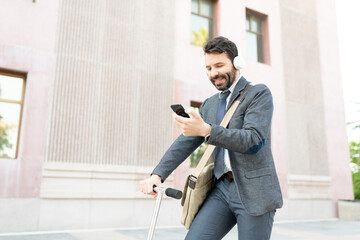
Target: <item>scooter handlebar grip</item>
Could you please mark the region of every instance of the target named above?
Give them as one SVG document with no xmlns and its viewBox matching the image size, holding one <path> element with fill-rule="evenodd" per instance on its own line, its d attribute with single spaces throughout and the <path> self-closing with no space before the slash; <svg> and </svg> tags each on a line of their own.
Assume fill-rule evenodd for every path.
<svg viewBox="0 0 360 240">
<path fill-rule="evenodd" d="M 181 199 L 182 197 L 182 191 L 175 189 L 171 188 L 167 188 L 165 191 L 165 194 L 170 197 L 177 199 Z"/>
</svg>

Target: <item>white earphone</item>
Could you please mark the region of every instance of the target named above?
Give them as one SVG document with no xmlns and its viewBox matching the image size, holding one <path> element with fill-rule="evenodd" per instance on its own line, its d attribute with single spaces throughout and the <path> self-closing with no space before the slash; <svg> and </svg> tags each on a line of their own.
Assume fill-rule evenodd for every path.
<svg viewBox="0 0 360 240">
<path fill-rule="evenodd" d="M 240 54 L 234 58 L 233 63 L 234 67 L 237 69 L 241 69 L 245 68 L 245 61 L 243 57 Z"/>
</svg>

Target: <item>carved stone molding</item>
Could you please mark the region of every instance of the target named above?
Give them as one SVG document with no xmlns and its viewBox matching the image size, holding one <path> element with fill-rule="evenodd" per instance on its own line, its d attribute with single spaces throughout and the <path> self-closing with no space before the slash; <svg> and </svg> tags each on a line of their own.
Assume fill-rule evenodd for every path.
<svg viewBox="0 0 360 240">
<path fill-rule="evenodd" d="M 43 170 L 40 198 L 71 199 L 143 199 L 149 197 L 139 192 L 139 181 L 148 177 L 152 170 L 150 167 L 124 166 L 98 165 L 94 165 L 67 163 L 45 163 Z M 166 181 L 165 186 L 171 186 L 173 182 L 173 177 L 172 175 Z"/>
<path fill-rule="evenodd" d="M 300 175 L 288 175 L 288 193 L 289 199 L 331 199 L 332 194 L 331 191 L 331 178 L 328 176 L 301 175 Z"/>
</svg>

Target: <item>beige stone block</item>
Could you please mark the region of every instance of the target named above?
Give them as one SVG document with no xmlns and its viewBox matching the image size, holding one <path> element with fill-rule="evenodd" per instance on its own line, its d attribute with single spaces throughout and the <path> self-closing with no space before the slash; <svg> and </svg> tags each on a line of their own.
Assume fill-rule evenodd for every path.
<svg viewBox="0 0 360 240">
<path fill-rule="evenodd" d="M 39 222 L 39 226 L 32 226 L 31 231 L 37 230 L 44 231 L 64 229 L 72 230 L 85 229 L 114 228 L 120 228 L 141 227 L 148 228 L 150 225 L 156 201 L 150 197 L 146 199 L 129 199 L 115 200 L 97 199 L 93 200 L 81 199 L 66 200 L 62 199 L 49 199 L 41 200 L 41 205 L 40 209 Z M 182 208 L 179 200 L 175 200 L 165 197 L 162 201 L 157 223 L 158 226 L 173 226 L 180 225 L 181 214 Z M 22 225 L 23 221 L 20 218 L 17 224 Z"/>
<path fill-rule="evenodd" d="M 289 102 L 286 104 L 287 108 L 287 113 L 288 147 L 288 157 L 289 173 L 303 175 L 329 175 L 327 154 L 326 147 L 326 133 L 324 127 L 324 114 L 323 109 L 311 105 L 293 102 Z"/>
<path fill-rule="evenodd" d="M 0 199 L 0 232 L 7 233 L 13 232 L 28 231 L 32 231 L 37 229 L 39 213 L 39 205 L 40 199 L 26 199 L 22 198 L 12 199 L 8 199 Z"/>
<path fill-rule="evenodd" d="M 338 200 L 338 207 L 339 219 L 345 221 L 360 221 L 360 200 L 353 200 L 355 201 L 347 200 Z"/>
<path fill-rule="evenodd" d="M 322 78 L 321 73 L 319 53 L 318 31 L 316 18 L 307 15 L 293 9 L 282 7 L 281 10 L 281 18 L 286 20 L 281 23 L 282 28 L 284 73 L 286 93 L 286 98 L 292 101 L 306 103 L 318 106 L 323 106 L 323 91 L 321 82 Z"/>
<path fill-rule="evenodd" d="M 152 169 L 148 167 L 122 166 L 112 165 L 114 166 L 102 165 L 97 166 L 88 164 L 50 163 L 46 163 L 44 167 L 41 191 L 41 198 L 46 199 L 104 199 L 146 199 L 146 196 L 139 191 L 139 181 L 148 177 Z M 173 187 L 173 175 L 170 175 L 167 180 L 163 185 L 165 187 Z"/>
<path fill-rule="evenodd" d="M 39 217 L 39 223 L 38 230 L 45 231 L 51 230 L 68 229 L 85 229 L 89 227 L 89 215 L 91 212 L 91 207 L 90 200 L 71 200 L 47 199 L 45 200 L 41 200 L 40 210 Z"/>
<path fill-rule="evenodd" d="M 90 228 L 115 228 L 138 227 L 143 227 L 147 228 L 150 227 L 151 220 L 155 206 L 155 199 L 149 198 L 141 200 L 140 199 L 106 200 L 91 200 L 91 224 Z M 167 198 L 164 198 L 161 203 L 157 224 L 159 226 L 169 226 L 180 225 L 181 213 L 182 208 L 179 200 L 175 200 Z"/>
<path fill-rule="evenodd" d="M 309 219 L 329 219 L 335 217 L 335 212 L 334 212 L 332 200 L 322 199 L 303 199 L 299 200 L 291 199 L 284 199 L 284 204 L 282 208 L 277 210 L 275 217 L 276 221 L 302 220 Z"/>
<path fill-rule="evenodd" d="M 300 14 L 307 16 L 307 17 L 316 18 L 316 13 L 317 15 L 316 8 L 316 1 L 310 0 L 280 0 L 280 3 L 281 7 L 290 9 L 291 10 Z"/>
<path fill-rule="evenodd" d="M 331 178 L 328 176 L 322 176 L 300 175 L 288 175 L 288 195 L 289 199 L 326 199 L 330 200 L 332 196 L 331 191 Z"/>
</svg>

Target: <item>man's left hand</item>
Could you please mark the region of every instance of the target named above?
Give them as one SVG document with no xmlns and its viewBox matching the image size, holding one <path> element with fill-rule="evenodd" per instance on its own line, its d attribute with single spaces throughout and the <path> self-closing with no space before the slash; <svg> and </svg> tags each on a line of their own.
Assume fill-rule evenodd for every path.
<svg viewBox="0 0 360 240">
<path fill-rule="evenodd" d="M 185 113 L 187 113 L 192 117 L 188 118 L 186 118 L 176 115 L 178 114 L 173 113 L 173 117 L 177 126 L 179 127 L 181 131 L 184 136 L 202 136 L 204 137 L 210 133 L 211 127 L 210 125 L 203 121 L 201 117 L 197 112 L 192 109 L 186 109 Z"/>
</svg>

